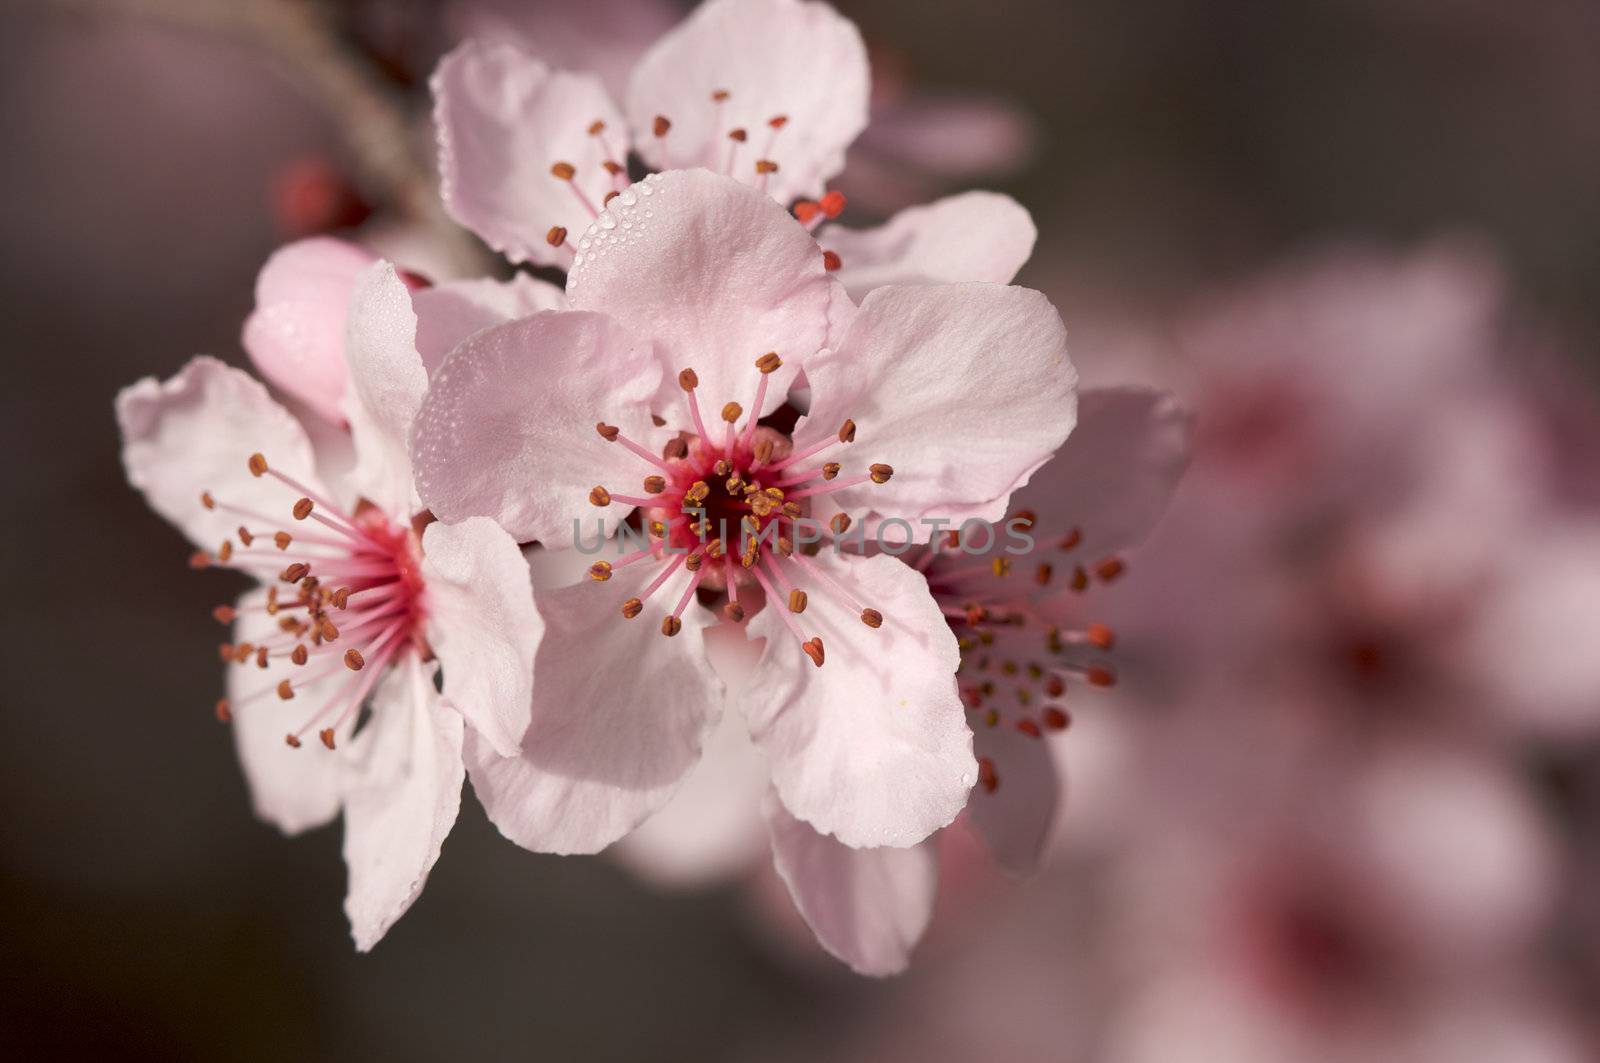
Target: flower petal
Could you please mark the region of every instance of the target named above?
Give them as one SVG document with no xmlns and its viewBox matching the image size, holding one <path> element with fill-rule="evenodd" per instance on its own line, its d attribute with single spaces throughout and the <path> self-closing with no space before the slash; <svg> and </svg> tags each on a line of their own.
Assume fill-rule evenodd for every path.
<svg viewBox="0 0 1600 1063">
<path fill-rule="evenodd" d="M 628 596 L 637 596 L 655 572 L 647 562 L 622 568 L 605 584 L 584 583 L 542 593 L 538 605 L 547 628 L 535 660 L 532 718 L 519 757 L 499 758 L 484 740 L 468 734 L 467 759 L 475 790 L 488 815 L 507 839 L 536 852 L 595 853 L 623 836 L 667 802 L 696 761 L 721 712 L 723 686 L 706 659 L 702 633 L 709 616 L 698 607 L 686 610 L 678 636 L 665 639 L 652 619 L 656 609 L 635 621 L 624 620 L 617 608 Z M 681 594 L 677 583 L 668 583 L 662 596 Z"/>
<path fill-rule="evenodd" d="M 592 75 L 555 71 L 508 43 L 468 42 L 443 57 L 431 80 L 438 142 L 442 197 L 449 214 L 513 261 L 566 267 L 570 252 L 547 243 L 546 234 L 554 225 L 579 233 L 593 217 L 583 198 L 595 208 L 618 181 L 603 167 L 609 145 L 614 163 L 625 166 L 629 145 L 627 130 L 599 80 Z M 567 163 L 576 169 L 571 183 L 551 173 L 556 163 Z M 588 132 L 594 122 L 604 122 L 604 139 Z"/>
<path fill-rule="evenodd" d="M 528 565 L 515 541 L 487 518 L 473 518 L 456 525 L 430 524 L 423 534 L 424 576 L 427 589 L 428 640 L 443 668 L 446 694 L 453 705 L 497 753 L 514 757 L 529 723 L 533 660 L 545 626 L 534 604 Z"/>
<path fill-rule="evenodd" d="M 1012 512 L 1023 508 L 1035 514 L 1034 537 L 1051 545 L 1074 528 L 1081 533 L 1074 554 L 1091 561 L 1138 545 L 1147 537 L 1166 508 L 1189 461 L 1193 419 L 1172 394 L 1152 389 L 1117 387 L 1086 390 L 1080 393 L 1076 428 L 1058 453 L 1012 498 Z"/>
<path fill-rule="evenodd" d="M 588 493 L 598 484 L 631 489 L 649 471 L 645 462 L 617 443 L 607 443 L 595 430 L 602 419 L 636 440 L 646 440 L 652 431 L 648 407 L 663 374 L 649 347 L 602 313 L 550 311 L 484 330 L 457 346 L 434 376 L 418 416 L 412 446 L 420 498 L 439 519 L 451 524 L 473 516 L 490 516 L 521 543 L 536 539 L 553 546 L 571 546 L 575 524 L 596 515 L 621 521 L 630 510 L 618 503 L 598 513 L 589 506 Z"/>
<path fill-rule="evenodd" d="M 839 349 L 814 359 L 806 368 L 813 393 L 813 409 L 794 434 L 797 448 L 834 433 L 846 418 L 854 419 L 860 433 L 848 456 L 892 466 L 892 481 L 846 488 L 831 495 L 834 507 L 909 521 L 912 541 L 926 541 L 930 530 L 923 520 L 999 520 L 1009 498 L 1064 441 L 1074 424 L 1076 372 L 1066 354 L 1064 325 L 1044 295 L 1026 289 L 981 283 L 878 288 L 866 297 Z M 884 529 L 887 539 L 905 540 L 905 530 Z M 865 471 L 848 465 L 846 473 Z"/>
<path fill-rule="evenodd" d="M 928 926 L 937 894 L 938 860 L 932 841 L 909 847 L 851 848 L 793 818 L 771 793 L 763 806 L 769 821 L 774 864 L 798 910 L 825 949 L 860 974 L 881 977 L 905 971 L 913 949 Z"/>
<path fill-rule="evenodd" d="M 377 262 L 358 278 L 351 297 L 349 329 L 346 346 L 350 377 L 344 408 L 354 440 L 357 462 L 348 479 L 360 493 L 390 515 L 407 516 L 416 511 L 409 443 L 410 431 L 429 381 L 416 347 L 417 319 L 409 292 L 390 262 Z"/>
<path fill-rule="evenodd" d="M 821 245 L 839 254 L 842 264 L 836 275 L 858 302 L 874 288 L 890 285 L 974 281 L 1008 284 L 1030 257 L 1038 233 L 1027 210 L 1008 196 L 975 190 L 901 211 L 880 227 L 858 231 L 835 225 L 824 226 L 817 235 Z"/>
<path fill-rule="evenodd" d="M 725 712 L 708 739 L 703 756 L 665 806 L 610 850 L 628 868 L 657 884 L 684 887 L 702 885 L 748 871 L 767 849 L 767 830 L 760 806 L 769 787 L 767 763 L 751 742 L 748 727 L 739 712 Z M 751 679 L 761 648 L 747 640 L 738 625 L 720 624 L 705 629 L 705 643 L 712 665 L 729 686 L 729 701 Z"/>
<path fill-rule="evenodd" d="M 808 561 L 884 616 L 881 629 L 869 629 L 835 588 L 800 566 L 785 563 L 789 580 L 809 595 L 805 611 L 793 618 L 805 634 L 823 639 L 826 663 L 816 668 L 778 614 L 784 603 L 772 602 L 750 621 L 747 634 L 768 639 L 757 675 L 742 699 L 755 743 L 769 756 L 778 793 L 792 814 L 853 847 L 910 846 L 951 821 L 964 806 L 976 772 L 971 736 L 953 676 L 959 663 L 956 641 L 919 572 L 892 557 L 842 555 L 829 547 Z"/>
<path fill-rule="evenodd" d="M 649 164 L 660 169 L 704 167 L 720 171 L 727 166 L 730 130 L 745 128 L 750 140 L 735 153 L 733 174 L 746 182 L 757 181 L 756 160 L 768 159 L 780 165 L 765 183 L 772 196 L 784 205 L 799 196 L 820 196 L 828 179 L 843 170 L 846 149 L 867 125 L 869 80 L 866 50 L 856 27 L 827 4 L 797 0 L 711 0 L 697 8 L 678 28 L 661 38 L 636 66 L 625 98 L 629 120 L 642 139 L 638 149 Z M 673 123 L 666 137 L 646 136 L 658 115 Z M 787 120 L 775 134 L 768 122 L 779 116 Z M 719 90 L 730 94 L 720 107 L 711 98 Z"/>
<path fill-rule="evenodd" d="M 234 534 L 239 516 L 203 505 L 202 491 L 235 505 L 251 503 L 261 493 L 261 482 L 248 471 L 248 458 L 257 451 L 316 490 L 312 448 L 300 423 L 268 395 L 266 388 L 246 373 L 205 355 L 190 360 L 176 375 L 163 383 L 150 376 L 122 390 L 115 401 L 123 441 L 122 457 L 129 483 L 143 493 L 150 507 L 186 534 L 198 546 L 211 551 Z"/>
<path fill-rule="evenodd" d="M 250 697 L 276 684 L 282 673 L 263 673 L 253 663 L 227 666 L 227 692 L 232 714 L 230 725 L 238 757 L 247 780 L 253 812 L 290 836 L 326 824 L 338 814 L 341 804 L 340 763 L 323 748 L 290 748 L 284 737 L 301 725 L 309 713 L 301 707 L 335 692 L 341 677 L 335 676 L 307 685 L 297 684 L 297 700 L 286 704 L 272 694 Z M 276 619 L 266 611 L 260 591 L 243 594 L 235 605 L 239 614 L 232 631 L 235 642 L 260 643 L 278 631 Z"/>
<path fill-rule="evenodd" d="M 824 346 L 831 288 L 818 247 L 808 232 L 768 197 L 732 180 L 701 171 L 654 174 L 617 197 L 583 238 L 566 287 L 574 308 L 603 311 L 637 334 L 654 339 L 656 351 L 671 371 L 665 384 L 672 403 L 663 414 L 683 408 L 676 382 L 678 370 L 693 368 L 701 381 L 699 400 L 711 412 L 731 400 L 749 406 L 760 375 L 752 364 L 766 352 L 776 352 L 786 363 L 770 377 L 763 415 L 779 406 L 802 361 Z"/>
<path fill-rule="evenodd" d="M 349 299 L 356 277 L 377 259 L 364 247 L 320 235 L 289 244 L 272 253 L 257 278 L 254 310 L 243 326 L 242 344 L 263 378 L 308 406 L 318 417 L 343 424 L 342 400 L 347 376 L 344 345 Z"/>
<path fill-rule="evenodd" d="M 412 653 L 382 679 L 373 697 L 371 719 L 353 743 L 352 753 L 362 758 L 359 766 L 346 772 L 344 856 L 350 877 L 345 909 L 358 951 L 369 951 L 417 899 L 457 817 L 465 773 L 462 762 L 463 721 L 434 690 L 432 666 L 424 666 Z"/>
<path fill-rule="evenodd" d="M 416 347 L 428 374 L 433 376 L 451 349 L 479 330 L 542 311 L 566 309 L 566 296 L 560 287 L 519 272 L 504 282 L 488 278 L 454 281 L 413 292 L 412 303 L 417 315 Z"/>
<path fill-rule="evenodd" d="M 1063 797 L 1063 781 L 1048 739 L 1031 737 L 1002 724 L 991 727 L 979 724 L 974 727 L 974 749 L 978 756 L 990 760 L 998 783 L 992 793 L 981 787 L 974 791 L 967 809 L 968 820 L 983 839 L 997 865 L 1011 876 L 1026 877 L 1038 869 Z"/>
</svg>

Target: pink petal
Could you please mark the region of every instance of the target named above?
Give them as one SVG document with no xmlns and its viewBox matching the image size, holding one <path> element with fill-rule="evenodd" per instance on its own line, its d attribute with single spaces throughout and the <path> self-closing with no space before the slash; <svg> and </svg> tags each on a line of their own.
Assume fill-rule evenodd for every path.
<svg viewBox="0 0 1600 1063">
<path fill-rule="evenodd" d="M 565 293 L 560 287 L 519 272 L 506 282 L 487 278 L 449 282 L 413 292 L 412 303 L 417 315 L 417 349 L 430 376 L 438 370 L 448 352 L 471 335 L 486 328 L 545 310 L 562 310 L 567 308 Z"/>
<path fill-rule="evenodd" d="M 541 313 L 477 333 L 454 350 L 435 375 L 418 415 L 412 447 L 420 499 L 443 521 L 454 524 L 471 516 L 490 516 L 520 542 L 538 539 L 548 545 L 571 546 L 578 522 L 592 541 L 594 522 L 604 518 L 614 528 L 631 510 L 617 502 L 604 510 L 590 507 L 587 495 L 596 484 L 631 491 L 653 469 L 619 443 L 608 443 L 597 434 L 596 422 L 605 421 L 636 441 L 650 439 L 649 405 L 663 374 L 649 347 L 602 314 L 570 311 Z"/>
<path fill-rule="evenodd" d="M 236 751 L 247 781 L 253 812 L 290 836 L 326 824 L 338 814 L 341 803 L 339 760 L 320 747 L 289 748 L 284 737 L 303 723 L 304 717 L 271 694 L 245 701 L 265 687 L 275 686 L 279 675 L 269 678 L 252 664 L 227 666 L 227 695 L 232 707 L 231 729 Z M 259 643 L 277 631 L 277 621 L 262 608 L 259 592 L 251 591 L 237 600 L 238 617 L 232 630 L 234 641 Z M 336 690 L 343 677 L 337 676 L 307 685 L 297 682 L 297 700 L 289 706 L 317 704 Z"/>
<path fill-rule="evenodd" d="M 1038 233 L 1027 210 L 1007 196 L 977 190 L 901 211 L 883 225 L 869 230 L 853 230 L 837 225 L 824 226 L 817 235 L 820 244 L 838 254 L 843 264 L 837 275 L 855 300 L 863 299 L 873 288 L 896 284 L 924 284 L 964 281 L 1010 282 L 1029 258 Z"/>
<path fill-rule="evenodd" d="M 541 59 L 564 68 L 592 72 L 601 78 L 609 91 L 620 97 L 634 63 L 656 39 L 673 27 L 682 13 L 671 0 L 586 0 L 582 3 L 528 3 L 524 0 L 453 0 L 443 14 L 456 39 L 486 38 L 510 40 Z"/>
<path fill-rule="evenodd" d="M 806 370 L 814 394 L 811 414 L 796 427 L 797 447 L 834 433 L 846 418 L 854 419 L 859 434 L 849 453 L 846 473 L 861 472 L 867 462 L 891 465 L 894 478 L 884 485 L 867 483 L 833 493 L 831 506 L 910 521 L 913 541 L 925 541 L 931 532 L 924 520 L 998 520 L 1006 511 L 1007 500 L 1059 447 L 1074 425 L 1076 373 L 1067 355 L 1062 321 L 1044 296 L 1026 289 L 981 283 L 879 288 L 866 297 L 839 349 L 811 361 Z M 906 532 L 897 526 L 886 537 L 903 541 Z"/>
<path fill-rule="evenodd" d="M 257 278 L 255 308 L 243 327 L 242 345 L 263 377 L 331 422 L 343 423 L 341 403 L 346 381 L 344 338 L 349 297 L 356 277 L 376 259 L 372 253 L 357 245 L 328 237 L 313 237 L 283 246 L 270 257 Z"/>
<path fill-rule="evenodd" d="M 788 567 L 788 579 L 809 595 L 805 611 L 793 617 L 805 634 L 823 639 L 826 663 L 816 668 L 778 613 L 786 603 L 770 603 L 748 623 L 748 635 L 768 639 L 757 676 L 742 699 L 754 741 L 768 756 L 778 794 L 794 816 L 854 847 L 909 846 L 949 823 L 959 813 L 977 776 L 971 737 L 953 677 L 959 662 L 956 640 L 919 572 L 890 556 L 858 557 L 825 549 L 809 561 L 884 616 L 881 629 L 869 629 L 838 591 L 798 566 Z"/>
<path fill-rule="evenodd" d="M 725 712 L 709 737 L 702 758 L 662 809 L 615 845 L 610 852 L 637 874 L 657 884 L 682 887 L 698 886 L 745 873 L 766 856 L 767 827 L 760 808 L 769 785 L 766 761 L 750 741 L 748 728 L 740 712 Z M 752 678 L 760 655 L 760 644 L 747 641 L 740 626 L 720 624 L 705 629 L 706 650 L 713 666 L 728 685 L 731 702 Z"/>
<path fill-rule="evenodd" d="M 356 946 L 362 952 L 370 950 L 417 899 L 457 818 L 465 772 L 462 763 L 463 721 L 435 692 L 432 666 L 425 666 L 411 653 L 381 681 L 373 697 L 371 719 L 354 741 L 360 753 L 359 765 L 346 778 L 344 856 L 350 876 L 345 908 Z M 292 751 L 322 756 L 325 749 Z"/>
<path fill-rule="evenodd" d="M 979 758 L 987 758 L 994 766 L 997 784 L 992 793 L 981 786 L 973 791 L 967 810 L 968 820 L 983 839 L 997 865 L 1008 874 L 1025 878 L 1038 869 L 1062 800 L 1064 786 L 1048 738 L 1031 737 L 1004 724 L 993 726 L 974 723 L 974 750 Z"/>
<path fill-rule="evenodd" d="M 349 327 L 346 348 L 350 377 L 344 408 L 354 441 L 357 463 L 349 478 L 353 487 L 387 514 L 405 517 L 417 510 L 409 450 L 409 435 L 429 382 L 416 346 L 417 319 L 409 292 L 391 264 L 378 261 L 357 279 L 351 298 Z"/>
<path fill-rule="evenodd" d="M 861 975 L 882 977 L 905 971 L 912 951 L 930 922 L 938 885 L 938 858 L 931 842 L 905 848 L 853 849 L 791 817 L 780 802 L 770 794 L 764 807 L 769 820 L 774 864 L 798 910 L 822 946 Z"/>
<path fill-rule="evenodd" d="M 648 163 L 660 169 L 707 167 L 720 172 L 725 167 L 729 130 L 746 128 L 749 139 L 735 155 L 733 175 L 746 182 L 756 181 L 755 162 L 763 157 L 779 163 L 779 171 L 770 175 L 765 188 L 782 204 L 801 196 L 821 196 L 826 181 L 843 169 L 846 149 L 868 123 L 869 76 L 865 49 L 856 27 L 826 4 L 796 0 L 709 0 L 644 55 L 633 73 L 626 99 L 627 116 L 640 137 L 639 151 Z M 666 116 L 673 124 L 665 138 L 650 135 L 655 117 Z M 780 116 L 788 120 L 774 138 L 768 121 Z M 718 90 L 730 93 L 719 109 L 711 97 Z"/>
<path fill-rule="evenodd" d="M 1145 388 L 1097 388 L 1080 392 L 1077 425 L 1054 459 L 1047 463 L 1012 500 L 1012 511 L 1030 510 L 1037 518 L 1032 534 L 1047 549 L 1075 528 L 1081 535 L 1072 555 L 1090 561 L 1137 546 L 1147 537 L 1167 507 L 1189 461 L 1193 418 L 1170 393 Z"/>
<path fill-rule="evenodd" d="M 510 44 L 466 42 L 443 58 L 431 79 L 439 152 L 442 197 L 449 214 L 513 261 L 566 267 L 571 254 L 546 242 L 547 232 L 556 225 L 578 234 L 593 218 L 582 197 L 596 208 L 617 182 L 601 165 L 608 159 L 601 138 L 589 133 L 592 122 L 601 121 L 616 164 L 625 165 L 629 145 L 627 130 L 597 77 L 553 70 Z M 571 183 L 551 173 L 555 163 L 568 163 L 577 171 Z"/>
<path fill-rule="evenodd" d="M 143 493 L 149 505 L 203 549 L 214 550 L 234 533 L 240 522 L 237 515 L 202 505 L 202 491 L 236 505 L 248 505 L 259 496 L 262 484 L 249 472 L 247 462 L 255 451 L 317 490 L 311 446 L 300 423 L 268 395 L 266 388 L 246 373 L 209 357 L 196 357 L 167 382 L 148 377 L 122 390 L 116 398 L 116 412 L 123 439 L 122 457 L 129 483 Z"/>
<path fill-rule="evenodd" d="M 584 235 L 566 287 L 574 309 L 601 310 L 641 336 L 650 336 L 667 367 L 672 409 L 682 409 L 676 374 L 685 367 L 694 369 L 701 382 L 699 401 L 711 412 L 730 400 L 750 405 L 759 376 L 752 363 L 767 352 L 776 352 L 786 363 L 770 377 L 764 413 L 777 408 L 803 360 L 824 346 L 831 288 L 817 244 L 803 227 L 768 197 L 730 179 L 699 171 L 654 174 L 614 199 L 596 226 Z"/>
<path fill-rule="evenodd" d="M 604 584 L 589 582 L 541 593 L 538 605 L 547 628 L 535 660 L 532 718 L 519 757 L 501 758 L 484 741 L 469 733 L 466 754 L 474 788 L 490 819 L 509 840 L 536 852 L 593 853 L 616 841 L 665 804 L 694 765 L 721 712 L 723 686 L 707 662 L 702 635 L 709 614 L 692 606 L 682 617 L 682 630 L 673 638 L 664 638 L 648 612 L 633 622 L 621 617 L 618 607 L 656 574 L 654 566 L 641 563 L 620 570 Z M 679 584 L 668 583 L 662 594 L 680 594 Z"/>
<path fill-rule="evenodd" d="M 545 626 L 535 607 L 528 566 L 514 540 L 487 518 L 473 518 L 456 525 L 430 524 L 423 534 L 424 574 L 427 589 L 428 639 L 444 670 L 446 696 L 493 750 L 505 756 L 516 755 L 529 722 L 534 655 Z"/>
</svg>

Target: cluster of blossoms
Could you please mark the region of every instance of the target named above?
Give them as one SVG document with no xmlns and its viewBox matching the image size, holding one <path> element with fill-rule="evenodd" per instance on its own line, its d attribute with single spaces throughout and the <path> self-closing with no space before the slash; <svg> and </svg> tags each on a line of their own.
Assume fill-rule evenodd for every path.
<svg viewBox="0 0 1600 1063">
<path fill-rule="evenodd" d="M 1009 285 L 1035 239 L 1027 212 L 1004 196 L 971 193 L 904 211 L 876 230 L 839 227 L 846 199 L 827 185 L 867 120 L 868 64 L 857 30 L 825 4 L 803 0 L 711 0 L 643 54 L 619 110 L 597 77 L 551 68 L 509 44 L 466 43 L 443 59 L 432 81 L 445 208 L 511 261 L 565 270 L 564 289 L 527 277 L 434 284 L 327 238 L 291 245 L 267 264 L 243 339 L 262 375 L 307 411 L 300 421 L 246 374 L 201 357 L 168 382 L 141 381 L 118 397 L 129 480 L 198 546 L 194 564 L 237 568 L 263 584 L 216 614 L 234 630 L 221 649 L 231 679 L 217 715 L 232 722 L 259 814 L 292 832 L 345 813 L 350 915 L 358 947 L 369 948 L 416 898 L 457 813 L 464 778 L 503 835 L 535 852 L 597 853 L 669 806 L 727 718 L 737 718 L 764 765 L 756 792 L 730 788 L 720 798 L 760 810 L 778 871 L 822 945 L 862 972 L 900 970 L 931 913 L 938 863 L 928 840 L 966 811 L 1003 866 L 1025 872 L 1038 859 L 1060 792 L 1044 736 L 1068 727 L 1068 687 L 1110 685 L 1112 631 L 1079 615 L 1078 594 L 1123 572 L 1120 554 L 1153 524 L 1185 463 L 1187 419 L 1164 395 L 1134 390 L 1079 393 L 1060 318 L 1042 294 Z M 745 681 L 731 685 L 708 650 L 713 629 L 761 647 Z M 576 582 L 534 581 L 522 547 L 576 558 Z M 1035 545 L 1019 557 L 998 548 L 1009 532 Z"/>
</svg>

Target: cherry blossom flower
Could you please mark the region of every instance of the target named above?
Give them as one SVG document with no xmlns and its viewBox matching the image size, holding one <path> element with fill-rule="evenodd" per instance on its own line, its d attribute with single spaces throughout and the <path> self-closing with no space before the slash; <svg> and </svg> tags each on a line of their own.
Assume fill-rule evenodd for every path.
<svg viewBox="0 0 1600 1063">
<path fill-rule="evenodd" d="M 867 55 L 854 26 L 825 4 L 804 0 L 710 0 L 643 54 L 634 69 L 623 108 L 614 105 L 601 79 L 589 73 L 555 69 L 503 37 L 465 43 L 444 58 L 432 79 L 443 197 L 450 214 L 512 260 L 568 269 L 580 251 L 570 240 L 630 183 L 625 164 L 631 147 L 656 169 L 704 168 L 740 179 L 790 206 L 823 243 L 826 262 L 857 300 L 875 285 L 963 280 L 1008 283 L 1030 254 L 1036 233 L 1027 212 L 1006 196 L 973 192 L 904 211 L 879 228 L 856 232 L 832 223 L 845 208 L 845 197 L 825 184 L 843 168 L 845 149 L 867 124 Z"/>
<path fill-rule="evenodd" d="M 234 569 L 259 582 L 215 615 L 233 631 L 219 651 L 229 671 L 227 696 L 215 706 L 218 718 L 231 723 L 257 814 L 291 834 L 323 824 L 343 810 L 350 881 L 346 907 L 358 948 L 370 949 L 417 897 L 457 814 L 463 777 L 462 748 L 467 736 L 508 753 L 517 750 L 527 723 L 532 661 L 544 626 L 532 602 L 527 566 L 515 541 L 487 519 L 435 524 L 416 501 L 405 440 L 428 381 L 413 296 L 393 266 L 381 261 L 362 271 L 352 285 L 344 411 L 358 456 L 348 491 L 336 493 L 316 477 L 316 453 L 303 427 L 250 376 L 208 357 L 196 358 L 168 382 L 147 378 L 124 390 L 116 400 L 128 477 L 151 505 L 200 547 L 192 564 Z M 459 290 L 430 327 L 436 343 L 473 316 Z"/>
<path fill-rule="evenodd" d="M 706 171 L 667 171 L 623 190 L 580 240 L 568 282 L 569 312 L 537 315 L 473 335 L 444 360 L 421 407 L 413 448 L 422 500 L 444 522 L 491 515 L 518 539 L 570 547 L 586 503 L 625 518 L 636 507 L 649 540 L 630 552 L 593 562 L 590 581 L 541 596 L 547 631 L 537 664 L 532 725 L 520 757 L 508 760 L 468 739 L 471 771 L 495 779 L 486 809 L 503 832 L 527 848 L 593 852 L 616 840 L 664 804 L 697 760 L 722 711 L 722 684 L 706 660 L 704 632 L 714 615 L 696 602 L 715 593 L 725 616 L 766 641 L 756 681 L 738 704 L 770 766 L 773 817 L 790 816 L 846 848 L 908 847 L 953 819 L 978 776 L 954 681 L 957 645 L 920 573 L 894 558 L 799 548 L 801 524 L 828 536 L 897 523 L 924 539 L 923 518 L 999 520 L 1010 497 L 1063 441 L 1074 422 L 1074 380 L 1058 315 L 1037 292 L 982 283 L 877 288 L 856 309 L 829 278 L 811 233 L 758 189 Z M 810 389 L 810 410 L 790 431 L 773 415 L 803 369 Z"/>
</svg>

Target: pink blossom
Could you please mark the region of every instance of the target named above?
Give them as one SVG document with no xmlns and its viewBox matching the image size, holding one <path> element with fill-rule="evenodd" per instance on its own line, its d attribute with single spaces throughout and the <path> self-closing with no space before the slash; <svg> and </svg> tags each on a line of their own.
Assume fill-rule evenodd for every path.
<svg viewBox="0 0 1600 1063">
<path fill-rule="evenodd" d="M 352 285 L 344 412 L 357 456 L 346 487 L 332 489 L 316 475 L 317 456 L 304 428 L 250 376 L 210 358 L 196 358 L 168 382 L 145 379 L 124 390 L 116 400 L 129 481 L 200 549 L 194 563 L 242 571 L 260 583 L 215 614 L 234 631 L 220 652 L 228 667 L 228 695 L 216 705 L 218 718 L 231 722 L 257 814 L 291 834 L 320 825 L 344 811 L 350 884 L 346 907 L 358 949 L 369 950 L 416 899 L 457 814 L 463 777 L 462 748 L 467 736 L 508 753 L 516 750 L 527 724 L 532 662 L 544 626 L 532 603 L 527 567 L 515 542 L 488 520 L 432 524 L 416 501 L 406 440 L 427 383 L 412 295 L 392 265 L 381 261 L 358 273 Z M 363 723 L 359 711 L 370 699 L 371 719 Z"/>
</svg>

